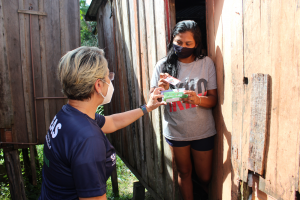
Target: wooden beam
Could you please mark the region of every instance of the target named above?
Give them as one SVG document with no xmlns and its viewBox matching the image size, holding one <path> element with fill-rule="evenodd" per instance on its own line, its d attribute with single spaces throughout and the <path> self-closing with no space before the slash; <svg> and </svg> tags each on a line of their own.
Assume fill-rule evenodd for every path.
<svg viewBox="0 0 300 200">
<path fill-rule="evenodd" d="M 132 200 L 144 200 L 145 198 L 145 187 L 139 182 L 134 182 L 133 189 L 133 196 Z"/>
<path fill-rule="evenodd" d="M 111 178 L 113 191 L 114 197 L 119 197 L 118 181 L 117 172 L 116 167 L 112 172 Z"/>
<path fill-rule="evenodd" d="M 22 175 L 18 150 L 16 150 L 4 149 L 4 157 L 7 174 L 9 181 L 10 191 L 12 200 L 26 200 L 25 190 L 24 181 Z"/>
<path fill-rule="evenodd" d="M 19 9 L 18 12 L 19 13 L 28 14 L 37 15 L 46 16 L 48 15 L 44 12 L 37 11 L 31 10 L 23 10 Z"/>
</svg>

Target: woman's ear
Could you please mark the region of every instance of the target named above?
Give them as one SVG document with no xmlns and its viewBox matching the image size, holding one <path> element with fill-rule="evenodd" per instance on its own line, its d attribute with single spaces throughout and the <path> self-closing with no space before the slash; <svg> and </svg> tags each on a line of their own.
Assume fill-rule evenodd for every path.
<svg viewBox="0 0 300 200">
<path fill-rule="evenodd" d="M 94 85 L 95 90 L 97 93 L 101 92 L 103 85 L 101 80 L 99 79 L 98 78 Z"/>
</svg>

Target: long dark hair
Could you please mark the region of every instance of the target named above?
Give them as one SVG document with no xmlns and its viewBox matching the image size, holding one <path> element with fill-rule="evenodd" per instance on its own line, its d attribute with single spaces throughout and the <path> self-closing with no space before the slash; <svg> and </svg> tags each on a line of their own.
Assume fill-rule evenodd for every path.
<svg viewBox="0 0 300 200">
<path fill-rule="evenodd" d="M 175 53 L 173 46 L 173 42 L 174 38 L 177 34 L 187 32 L 185 31 L 189 31 L 194 34 L 193 35 L 196 45 L 198 45 L 194 52 L 194 56 L 199 59 L 206 57 L 201 53 L 202 49 L 201 33 L 200 29 L 195 21 L 189 20 L 185 20 L 177 23 L 172 32 L 170 42 L 167 47 L 168 48 L 167 59 L 165 63 L 164 64 L 162 71 L 163 73 L 167 73 L 176 78 L 178 78 L 178 68 L 177 64 L 178 58 L 176 54 Z"/>
</svg>

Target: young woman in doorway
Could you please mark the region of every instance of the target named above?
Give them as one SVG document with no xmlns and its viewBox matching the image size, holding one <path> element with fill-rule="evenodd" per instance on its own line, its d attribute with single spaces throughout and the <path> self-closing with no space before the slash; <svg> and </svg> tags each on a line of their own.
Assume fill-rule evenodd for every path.
<svg viewBox="0 0 300 200">
<path fill-rule="evenodd" d="M 170 103 L 164 107 L 163 132 L 165 138 L 171 149 L 173 158 L 175 160 L 178 172 L 178 182 L 184 200 L 188 200 L 193 199 L 192 170 L 191 154 L 193 156 L 194 164 L 196 173 L 205 191 L 207 192 L 212 170 L 212 161 L 214 142 L 214 136 L 216 133 L 215 124 L 211 108 L 217 104 L 217 94 L 216 71 L 213 61 L 208 57 L 201 54 L 201 32 L 195 21 L 188 20 L 177 23 L 172 32 L 171 40 L 168 46 L 168 52 L 166 57 L 157 62 L 151 81 L 151 92 L 157 87 L 163 87 L 165 90 L 179 88 L 185 88 L 185 92 L 189 97 L 178 102 Z M 175 86 L 168 84 L 164 79 L 168 74 L 182 81 Z"/>
</svg>

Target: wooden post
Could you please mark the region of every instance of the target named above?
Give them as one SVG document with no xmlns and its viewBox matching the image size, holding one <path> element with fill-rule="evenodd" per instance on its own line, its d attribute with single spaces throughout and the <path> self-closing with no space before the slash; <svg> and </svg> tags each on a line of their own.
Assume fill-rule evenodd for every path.
<svg viewBox="0 0 300 200">
<path fill-rule="evenodd" d="M 12 200 L 26 200 L 24 181 L 22 175 L 18 150 L 8 149 L 3 149 L 4 151 L 4 157 L 7 174 L 9 181 L 11 197 Z"/>
<path fill-rule="evenodd" d="M 31 184 L 32 182 L 32 176 L 31 169 L 30 160 L 28 154 L 28 148 L 24 148 L 22 149 L 23 159 L 25 171 L 25 178 L 26 176 Z"/>
<path fill-rule="evenodd" d="M 133 196 L 132 200 L 144 200 L 145 198 L 145 187 L 139 182 L 134 182 Z"/>
<path fill-rule="evenodd" d="M 111 178 L 113 191 L 114 197 L 119 197 L 118 182 L 117 173 L 116 168 L 115 168 L 112 173 Z"/>
</svg>

